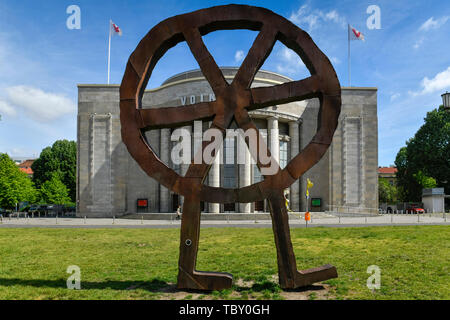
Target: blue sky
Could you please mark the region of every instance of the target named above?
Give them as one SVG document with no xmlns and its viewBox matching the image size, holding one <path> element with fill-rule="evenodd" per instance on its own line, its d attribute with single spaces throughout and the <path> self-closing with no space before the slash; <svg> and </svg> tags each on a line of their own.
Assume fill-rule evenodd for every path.
<svg viewBox="0 0 450 320">
<path fill-rule="evenodd" d="M 45 0 L 0 0 L 0 116 L 0 152 L 7 152 L 12 156 L 37 157 L 42 149 L 59 139 L 76 139 L 77 83 L 107 83 L 108 22 L 110 18 L 123 29 L 123 37 L 113 37 L 112 47 L 111 83 L 120 83 L 127 59 L 142 37 L 154 26 L 165 18 L 207 7 L 232 3 L 225 1 L 175 1 L 87 0 L 81 1 Z M 330 58 L 337 72 L 342 86 L 348 85 L 347 58 L 347 22 L 364 34 L 366 41 L 352 41 L 352 86 L 378 87 L 379 147 L 379 165 L 393 164 L 397 152 L 422 124 L 426 113 L 441 104 L 441 94 L 450 88 L 450 1 L 425 1 L 373 1 L 323 1 L 267 0 L 263 1 L 240 1 L 235 3 L 263 6 L 289 19 L 308 32 L 317 44 Z M 238 66 L 250 47 L 257 33 L 249 31 L 221 31 L 206 36 L 204 41 L 220 66 Z M 155 69 L 148 87 L 156 87 L 173 74 L 196 68 L 196 63 L 185 44 L 180 44 L 168 52 Z M 309 74 L 299 58 L 278 44 L 262 68 L 282 73 L 299 80 Z M 81 30 L 70 30 L 66 27 L 67 9 L 71 4 L 81 7 Z M 369 16 L 366 12 L 369 5 L 377 5 L 381 10 L 381 29 L 369 30 L 366 23 Z"/>
</svg>

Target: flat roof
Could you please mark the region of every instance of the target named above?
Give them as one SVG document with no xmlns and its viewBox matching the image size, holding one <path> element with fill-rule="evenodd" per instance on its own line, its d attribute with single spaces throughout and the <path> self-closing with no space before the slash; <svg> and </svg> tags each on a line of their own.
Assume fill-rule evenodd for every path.
<svg viewBox="0 0 450 320">
<path fill-rule="evenodd" d="M 201 69 L 194 69 L 187 71 L 172 76 L 163 82 L 161 86 L 151 89 L 144 90 L 147 92 L 158 91 L 164 88 L 186 82 L 199 81 L 203 81 L 207 79 L 201 74 Z M 281 84 L 286 82 L 297 81 L 292 79 L 288 77 L 275 72 L 264 70 L 259 70 L 255 77 L 255 80 L 275 84 Z M 355 87 L 341 86 L 342 91 L 376 91 L 379 89 L 376 87 Z M 98 87 L 106 87 L 115 88 L 120 87 L 120 84 L 77 84 L 77 87 L 81 88 Z M 229 75 L 230 71 L 233 72 L 237 71 L 240 68 L 236 67 L 221 67 L 220 69 L 224 71 L 229 74 L 224 74 L 224 78 L 232 80 L 235 75 Z M 280 80 L 287 80 L 285 81 L 280 81 L 264 77 L 264 74 L 266 74 L 274 76 Z M 188 77 L 191 73 L 192 77 Z"/>
</svg>

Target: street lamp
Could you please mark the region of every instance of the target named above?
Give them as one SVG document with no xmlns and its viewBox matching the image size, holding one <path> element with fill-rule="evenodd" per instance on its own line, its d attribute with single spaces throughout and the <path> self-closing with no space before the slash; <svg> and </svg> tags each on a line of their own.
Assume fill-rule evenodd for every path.
<svg viewBox="0 0 450 320">
<path fill-rule="evenodd" d="M 443 105 L 445 110 L 450 111 L 450 93 L 448 92 L 445 93 L 441 95 L 443 100 Z"/>
</svg>

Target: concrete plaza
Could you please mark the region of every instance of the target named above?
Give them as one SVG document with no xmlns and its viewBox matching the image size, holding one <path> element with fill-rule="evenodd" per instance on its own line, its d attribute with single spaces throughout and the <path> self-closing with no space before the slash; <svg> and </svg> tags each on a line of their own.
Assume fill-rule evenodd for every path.
<svg viewBox="0 0 450 320">
<path fill-rule="evenodd" d="M 179 228 L 181 224 L 181 220 L 176 220 L 174 215 L 168 214 L 166 219 L 157 220 L 149 219 L 149 214 L 139 214 L 127 219 L 121 218 L 71 218 L 67 217 L 33 218 L 18 217 L 4 218 L 0 221 L 0 228 L 24 228 L 33 227 L 56 228 Z M 291 213 L 289 219 L 291 228 L 312 227 L 349 227 L 382 226 L 425 225 L 450 225 L 448 214 L 400 215 L 393 214 L 385 215 L 357 216 L 349 216 L 325 213 L 313 213 L 310 221 L 306 224 L 304 217 L 304 213 Z M 269 214 L 247 214 L 248 219 L 233 219 L 235 214 L 224 215 L 221 220 L 211 220 L 203 219 L 201 223 L 203 228 L 217 227 L 270 228 L 272 225 Z"/>
</svg>

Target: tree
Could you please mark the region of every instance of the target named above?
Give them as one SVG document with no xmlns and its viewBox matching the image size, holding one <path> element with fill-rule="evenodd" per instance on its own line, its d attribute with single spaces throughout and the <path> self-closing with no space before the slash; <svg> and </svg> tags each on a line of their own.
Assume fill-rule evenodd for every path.
<svg viewBox="0 0 450 320">
<path fill-rule="evenodd" d="M 390 184 L 387 179 L 383 178 L 379 178 L 379 202 L 384 203 L 392 204 L 397 202 L 398 196 L 398 192 L 396 186 Z"/>
<path fill-rule="evenodd" d="M 41 187 L 45 182 L 51 180 L 56 173 L 60 180 L 64 184 L 68 191 L 70 199 L 74 202 L 76 197 L 76 155 L 77 149 L 75 141 L 60 140 L 53 143 L 52 147 L 48 147 L 42 150 L 39 158 L 32 164 L 33 176 L 33 180 L 37 187 Z"/>
<path fill-rule="evenodd" d="M 420 201 L 423 188 L 439 186 L 444 187 L 446 194 L 450 193 L 450 112 L 447 112 L 442 106 L 426 114 L 425 122 L 415 135 L 415 136 L 406 142 L 406 147 L 401 148 L 396 158 L 395 163 L 398 169 L 397 176 L 397 183 L 400 188 L 400 196 L 403 201 Z"/>
<path fill-rule="evenodd" d="M 32 182 L 28 177 L 27 174 L 22 172 L 10 157 L 6 154 L 0 154 L 0 207 L 7 209 L 11 209 L 15 208 L 16 204 L 20 202 L 35 202 L 37 193 Z"/>
<path fill-rule="evenodd" d="M 57 173 L 55 173 L 50 180 L 43 183 L 40 190 L 41 201 L 50 204 L 58 204 L 56 205 L 68 204 L 71 202 L 69 197 L 68 190 L 64 183 L 62 182 Z"/>
<path fill-rule="evenodd" d="M 436 181 L 434 178 L 426 176 L 420 169 L 418 172 L 419 173 L 413 174 L 413 176 L 416 180 L 417 184 L 423 189 L 428 188 L 435 188 L 437 185 Z"/>
</svg>

